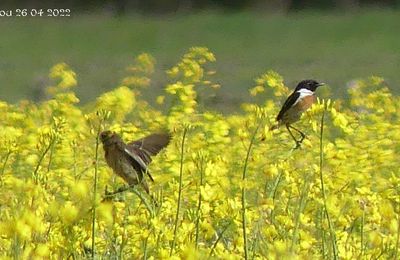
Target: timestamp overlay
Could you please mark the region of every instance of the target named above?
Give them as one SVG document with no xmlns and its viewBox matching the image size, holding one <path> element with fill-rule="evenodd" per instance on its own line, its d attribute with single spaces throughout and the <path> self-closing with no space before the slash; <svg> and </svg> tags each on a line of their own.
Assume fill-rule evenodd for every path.
<svg viewBox="0 0 400 260">
<path fill-rule="evenodd" d="M 71 9 L 67 8 L 25 8 L 5 9 L 1 9 L 0 7 L 0 18 L 9 17 L 70 17 L 71 15 Z"/>
</svg>

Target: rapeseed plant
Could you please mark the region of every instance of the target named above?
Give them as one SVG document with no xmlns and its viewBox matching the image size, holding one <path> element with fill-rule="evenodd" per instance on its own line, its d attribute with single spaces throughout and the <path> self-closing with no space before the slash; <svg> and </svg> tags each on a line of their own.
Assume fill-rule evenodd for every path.
<svg viewBox="0 0 400 260">
<path fill-rule="evenodd" d="M 400 147 L 400 98 L 392 94 L 384 80 L 376 76 L 352 82 L 349 88 L 349 101 L 322 98 L 308 110 L 296 124 L 308 134 L 301 149 L 293 150 L 291 136 L 285 131 L 269 132 L 282 101 L 290 92 L 277 72 L 269 71 L 259 77 L 250 93 L 258 102 L 243 104 L 241 114 L 223 115 L 207 109 L 201 104 L 203 90 L 212 91 L 219 85 L 212 81 L 213 72 L 208 65 L 216 60 L 207 48 L 192 48 L 167 73 L 170 79 L 163 95 L 156 98 L 160 111 L 141 98 L 141 90 L 150 87 L 156 60 L 147 54 L 139 55 L 127 70 L 128 74 L 114 90 L 101 94 L 91 103 L 81 106 L 74 90 L 78 85 L 78 77 L 66 63 L 57 64 L 50 70 L 51 86 L 47 89 L 48 99 L 39 103 L 24 100 L 16 104 L 0 103 L 2 118 L 0 130 L 0 253 L 2 258 L 101 258 L 200 259 L 207 258 L 238 259 L 242 258 L 269 259 L 336 259 L 374 258 L 395 259 L 399 257 L 400 225 L 400 179 L 398 167 Z M 167 129 L 174 136 L 165 151 L 154 157 L 149 169 L 155 180 L 150 191 L 159 205 L 150 204 L 148 195 L 135 189 L 108 197 L 105 192 L 123 186 L 123 180 L 114 176 L 105 163 L 98 136 L 105 128 L 117 132 L 125 141 L 140 138 L 160 129 Z"/>
</svg>

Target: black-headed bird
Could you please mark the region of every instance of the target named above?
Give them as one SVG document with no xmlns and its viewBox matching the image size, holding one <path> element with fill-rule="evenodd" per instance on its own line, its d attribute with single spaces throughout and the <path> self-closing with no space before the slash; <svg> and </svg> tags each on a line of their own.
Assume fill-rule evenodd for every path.
<svg viewBox="0 0 400 260">
<path fill-rule="evenodd" d="M 104 131 L 100 133 L 100 139 L 103 145 L 103 148 L 105 152 L 105 159 L 109 167 L 113 169 L 114 173 L 121 177 L 131 186 L 141 184 L 147 193 L 149 194 L 149 187 L 145 178 L 146 173 L 152 182 L 155 182 L 148 169 L 148 164 L 152 161 L 151 157 L 157 154 L 158 152 L 169 144 L 171 137 L 169 134 L 161 133 L 155 133 L 138 140 L 125 144 L 119 135 L 111 131 Z"/>
<path fill-rule="evenodd" d="M 304 139 L 306 135 L 298 129 L 292 126 L 292 124 L 299 120 L 303 112 L 310 108 L 316 100 L 315 92 L 318 87 L 326 84 L 320 83 L 315 80 L 304 80 L 299 82 L 297 86 L 293 92 L 286 100 L 276 118 L 277 124 L 271 127 L 270 130 L 276 129 L 283 125 L 285 125 L 288 131 L 296 144 L 296 148 L 298 148 Z M 296 139 L 291 130 L 292 129 L 299 133 L 301 136 L 300 140 Z"/>
</svg>

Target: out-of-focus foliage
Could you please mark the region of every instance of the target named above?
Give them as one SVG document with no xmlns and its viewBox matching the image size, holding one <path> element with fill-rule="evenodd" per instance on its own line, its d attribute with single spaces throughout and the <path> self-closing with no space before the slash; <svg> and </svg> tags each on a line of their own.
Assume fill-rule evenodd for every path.
<svg viewBox="0 0 400 260">
<path fill-rule="evenodd" d="M 340 259 L 375 258 L 396 259 L 399 255 L 400 196 L 399 183 L 400 98 L 390 93 L 382 78 L 375 77 L 355 82 L 349 90 L 350 102 L 321 100 L 307 112 L 296 126 L 307 133 L 301 149 L 293 150 L 294 142 L 284 129 L 272 132 L 268 130 L 289 90 L 278 73 L 270 71 L 258 78 L 250 93 L 262 99 L 262 93 L 269 92 L 276 96 L 275 100 L 264 100 L 262 105 L 242 104 L 243 113 L 234 115 L 221 115 L 198 106 L 199 87 L 214 87 L 206 66 L 216 58 L 205 48 L 192 48 L 177 65 L 167 71 L 172 81 L 165 88 L 165 96 L 157 97 L 157 103 L 164 107 L 162 112 L 141 99 L 140 90 L 149 86 L 155 60 L 147 54 L 140 55 L 128 70 L 129 74 L 115 90 L 102 94 L 93 102 L 85 107 L 79 106 L 74 90 L 77 84 L 77 76 L 69 66 L 62 63 L 53 67 L 50 74 L 55 84 L 48 88 L 49 99 L 41 103 L 22 101 L 17 104 L 0 103 L 2 118 L 0 125 L 0 251 L 3 257 L 28 258 L 81 258 L 86 256 L 140 258 L 176 258 L 195 259 L 213 256 L 217 258 L 236 259 L 243 257 L 246 250 L 249 257 L 274 259 L 293 258 L 333 258 L 335 253 Z M 98 144 L 97 134 L 104 129 L 111 129 L 122 135 L 124 141 L 133 140 L 165 128 L 174 135 L 171 144 L 153 160 L 149 167 L 156 181 L 149 187 L 159 205 L 155 205 L 139 186 L 135 193 L 129 191 L 104 200 L 104 190 L 116 189 L 125 184 L 105 165 L 102 148 Z M 320 153 L 321 118 L 324 113 L 324 129 Z M 181 183 L 180 210 L 177 215 L 178 197 Z M 94 184 L 95 171 L 98 175 L 97 190 Z M 247 235 L 245 248 L 243 228 Z M 243 215 L 247 221 L 243 227 Z"/>
</svg>

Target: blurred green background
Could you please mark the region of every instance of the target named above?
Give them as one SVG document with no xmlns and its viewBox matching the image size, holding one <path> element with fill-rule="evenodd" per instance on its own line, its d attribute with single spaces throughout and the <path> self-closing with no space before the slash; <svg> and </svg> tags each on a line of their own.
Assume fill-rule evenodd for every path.
<svg viewBox="0 0 400 260">
<path fill-rule="evenodd" d="M 49 83 L 47 77 L 50 66 L 60 62 L 66 62 L 77 72 L 79 84 L 76 92 L 83 103 L 92 100 L 101 93 L 116 86 L 127 73 L 125 67 L 133 63 L 134 57 L 143 52 L 149 52 L 157 60 L 157 69 L 153 78 L 151 90 L 145 97 L 151 99 L 162 91 L 168 81 L 165 70 L 173 66 L 191 46 L 206 46 L 216 55 L 217 61 L 212 67 L 218 72 L 212 79 L 222 85 L 215 98 L 209 100 L 207 105 L 224 112 L 237 110 L 240 102 L 251 100 L 247 90 L 254 86 L 254 78 L 272 68 L 284 77 L 287 85 L 293 87 L 300 79 L 313 78 L 329 83 L 332 97 L 345 97 L 346 85 L 354 79 L 375 75 L 384 77 L 390 88 L 399 94 L 400 74 L 400 11 L 397 7 L 397 1 L 382 2 L 380 6 L 363 5 L 358 1 L 336 1 L 343 4 L 321 5 L 320 1 L 310 1 L 310 6 L 297 1 L 286 1 L 286 5 L 280 5 L 273 1 L 250 1 L 246 4 L 238 4 L 236 0 L 230 4 L 223 1 L 207 1 L 200 6 L 195 6 L 193 1 L 183 1 L 177 6 L 153 0 L 154 6 L 131 7 L 127 5 L 122 8 L 119 0 L 105 6 L 95 2 L 88 7 L 76 1 L 70 1 L 71 17 L 46 18 L 34 17 L 0 17 L 0 99 L 13 102 L 23 99 L 40 100 L 44 98 L 43 90 Z M 18 1 L 0 3 L 0 10 L 18 7 Z M 34 0 L 27 8 L 36 8 Z"/>
</svg>

